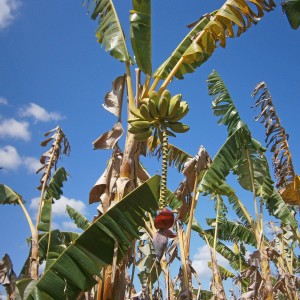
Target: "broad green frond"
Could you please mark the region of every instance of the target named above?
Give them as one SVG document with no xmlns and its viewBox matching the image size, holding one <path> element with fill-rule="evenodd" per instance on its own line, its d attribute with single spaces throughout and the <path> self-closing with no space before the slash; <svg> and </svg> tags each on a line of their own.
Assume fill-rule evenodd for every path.
<svg viewBox="0 0 300 300">
<path fill-rule="evenodd" d="M 7 204 L 12 204 L 17 205 L 19 201 L 19 198 L 24 204 L 24 202 L 19 194 L 18 194 L 10 188 L 7 186 L 3 184 L 0 184 L 0 204 L 4 205 Z"/>
<path fill-rule="evenodd" d="M 84 230 L 86 230 L 90 225 L 91 224 L 86 218 L 73 208 L 68 205 L 66 206 L 66 210 L 69 215 L 71 219 L 73 219 L 78 228 L 80 228 Z"/>
<path fill-rule="evenodd" d="M 133 0 L 133 9 L 130 13 L 130 35 L 132 48 L 135 56 L 135 60 L 139 68 L 146 74 L 151 75 L 152 71 L 152 54 L 151 31 L 151 0 L 145 0 L 141 1 L 137 0 Z"/>
<path fill-rule="evenodd" d="M 95 20 L 98 19 L 99 24 L 96 30 L 96 36 L 98 41 L 101 45 L 105 46 L 105 50 L 109 52 L 111 56 L 123 62 L 132 62 L 127 49 L 125 41 L 125 37 L 122 29 L 112 0 L 92 0 L 88 10 L 92 11 L 91 18 Z"/>
<path fill-rule="evenodd" d="M 96 283 L 95 276 L 100 277 L 100 269 L 103 267 L 112 263 L 114 250 L 115 241 L 118 241 L 118 259 L 121 259 L 132 245 L 131 241 L 135 238 L 139 237 L 139 227 L 144 225 L 145 211 L 152 212 L 158 209 L 159 187 L 160 177 L 156 175 L 147 181 L 129 194 L 95 221 L 70 245 L 65 250 L 54 262 L 39 280 L 27 299 L 48 299 L 46 298 L 41 298 L 40 293 L 55 300 L 62 299 L 76 299 L 80 292 L 89 290 Z"/>
<path fill-rule="evenodd" d="M 227 241 L 238 242 L 236 241 L 243 242 L 249 245 L 256 246 L 256 241 L 253 233 L 251 229 L 238 222 L 232 222 L 227 220 L 223 220 L 220 222 L 218 222 L 218 235 L 217 233 L 218 238 L 222 240 Z M 217 220 L 213 219 L 207 219 L 208 226 L 209 225 L 211 225 Z M 208 229 L 210 230 L 205 230 L 205 231 L 213 236 L 214 234 L 215 229 Z"/>
<path fill-rule="evenodd" d="M 294 29 L 298 29 L 300 25 L 300 0 L 287 0 L 283 2 L 282 5 L 283 10 L 286 14 L 291 27 Z"/>
<path fill-rule="evenodd" d="M 195 36 L 201 32 L 205 27 L 208 23 L 210 18 L 215 12 L 209 15 L 205 15 L 201 18 L 197 24 L 187 35 L 173 52 L 169 58 L 157 69 L 153 75 L 153 77 L 157 77 L 163 79 L 167 78 L 167 77 L 171 71 L 175 66 L 185 52 L 192 43 Z M 175 77 L 179 79 L 184 79 L 183 74 L 195 72 L 195 69 L 201 65 L 205 61 L 210 57 L 208 55 L 205 60 L 198 62 L 194 62 L 193 64 L 185 63 L 181 63 L 179 70 L 175 73 Z"/>
</svg>

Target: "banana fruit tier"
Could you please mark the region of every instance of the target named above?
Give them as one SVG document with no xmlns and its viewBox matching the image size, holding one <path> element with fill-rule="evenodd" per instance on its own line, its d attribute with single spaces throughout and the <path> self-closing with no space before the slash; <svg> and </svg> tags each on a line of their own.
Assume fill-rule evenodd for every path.
<svg viewBox="0 0 300 300">
<path fill-rule="evenodd" d="M 129 132 L 135 135 L 135 139 L 140 140 L 147 140 L 152 134 L 154 128 L 156 133 L 164 132 L 168 135 L 175 136 L 174 132 L 179 133 L 183 133 L 189 130 L 189 126 L 180 122 L 179 122 L 189 111 L 188 103 L 186 101 L 182 101 L 182 95 L 178 94 L 172 97 L 169 91 L 165 90 L 160 97 L 155 91 L 149 93 L 149 98 L 145 98 L 140 101 L 141 105 L 140 108 L 130 109 L 131 113 L 136 117 L 128 120 L 130 125 Z"/>
</svg>

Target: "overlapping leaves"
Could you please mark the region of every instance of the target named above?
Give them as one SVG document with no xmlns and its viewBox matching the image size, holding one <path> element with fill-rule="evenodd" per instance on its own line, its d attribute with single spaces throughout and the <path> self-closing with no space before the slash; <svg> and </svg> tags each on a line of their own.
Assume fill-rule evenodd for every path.
<svg viewBox="0 0 300 300">
<path fill-rule="evenodd" d="M 37 283 L 31 292 L 27 299 L 75 299 L 81 291 L 89 290 L 96 283 L 94 276 L 100 276 L 99 270 L 104 266 L 112 263 L 115 241 L 118 241 L 118 259 L 121 259 L 131 246 L 131 239 L 139 237 L 139 227 L 144 225 L 144 215 L 146 211 L 153 212 L 158 208 L 159 186 L 160 176 L 154 176 L 142 185 L 129 194 L 117 204 L 100 217 L 63 252 L 47 270 L 44 275 Z"/>
</svg>

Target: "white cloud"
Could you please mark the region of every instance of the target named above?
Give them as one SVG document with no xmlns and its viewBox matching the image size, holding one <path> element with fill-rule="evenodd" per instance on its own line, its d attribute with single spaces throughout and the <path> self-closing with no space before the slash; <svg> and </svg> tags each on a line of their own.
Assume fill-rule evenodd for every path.
<svg viewBox="0 0 300 300">
<path fill-rule="evenodd" d="M 81 213 L 81 214 L 85 214 L 86 212 L 86 206 L 82 201 L 71 198 L 68 198 L 64 196 L 60 196 L 62 197 L 58 200 L 55 200 L 55 202 L 52 207 L 53 218 L 54 217 L 68 216 L 66 212 L 66 205 L 70 206 Z M 39 197 L 38 197 L 31 199 L 30 208 L 33 210 L 37 211 L 39 203 Z"/>
<path fill-rule="evenodd" d="M 206 277 L 210 278 L 212 276 L 212 272 L 210 268 L 208 266 L 208 262 L 212 261 L 211 260 L 210 251 L 209 246 L 205 245 L 201 247 L 200 247 L 195 255 L 194 255 L 192 264 L 198 275 L 202 277 Z M 229 268 L 229 262 L 223 257 L 217 253 L 217 263 L 222 266 L 226 268 Z"/>
<path fill-rule="evenodd" d="M 59 113 L 55 112 L 49 112 L 47 111 L 42 107 L 34 103 L 30 103 L 27 107 L 20 109 L 19 112 L 20 116 L 25 117 L 32 117 L 37 121 L 45 122 L 52 121 L 57 121 L 63 119 L 63 118 Z"/>
<path fill-rule="evenodd" d="M 31 136 L 31 135 L 28 129 L 29 127 L 29 123 L 24 121 L 21 121 L 21 122 L 11 118 L 12 119 L 0 119 L 0 138 L 12 138 L 21 139 L 26 141 L 30 140 Z"/>
<path fill-rule="evenodd" d="M 68 198 L 64 196 L 63 196 L 53 204 L 53 214 L 56 216 L 66 216 L 66 205 L 68 205 L 70 206 L 82 214 L 85 214 L 86 212 L 86 205 L 82 201 L 71 198 Z"/>
<path fill-rule="evenodd" d="M 20 2 L 16 0 L 0 0 L 0 30 L 1 30 L 10 25 L 13 20 L 14 20 L 15 16 L 15 12 L 20 5 Z"/>
<path fill-rule="evenodd" d="M 16 149 L 12 146 L 9 145 L 2 148 L 0 148 L 0 167 L 4 168 L 4 170 L 14 170 L 18 168 L 22 163 L 21 157 L 19 155 Z"/>
<path fill-rule="evenodd" d="M 72 221 L 64 221 L 62 224 L 62 228 L 61 230 L 65 231 L 69 231 L 73 232 L 82 231 L 82 230 L 78 228 L 76 224 Z"/>
<path fill-rule="evenodd" d="M 0 97 L 0 104 L 7 105 L 8 103 L 7 99 L 6 99 L 2 97 Z M 2 0 L 0 0 L 0 1 L 1 1 Z"/>
<path fill-rule="evenodd" d="M 40 162 L 37 158 L 33 157 L 25 157 L 23 160 L 24 165 L 27 169 L 29 172 L 30 173 L 36 173 L 37 170 L 42 166 Z"/>
</svg>

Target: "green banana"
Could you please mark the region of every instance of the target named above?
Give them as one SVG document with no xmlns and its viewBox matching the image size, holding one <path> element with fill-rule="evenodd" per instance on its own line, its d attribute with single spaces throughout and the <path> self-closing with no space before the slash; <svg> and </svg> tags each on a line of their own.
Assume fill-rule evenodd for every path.
<svg viewBox="0 0 300 300">
<path fill-rule="evenodd" d="M 138 134 L 143 133 L 147 131 L 148 131 L 149 128 L 143 128 L 135 127 L 131 127 L 127 130 L 131 133 L 134 134 Z"/>
<path fill-rule="evenodd" d="M 140 128 L 148 128 L 150 127 L 152 123 L 148 121 L 140 120 L 135 120 L 137 121 L 132 121 L 131 124 L 133 127 Z"/>
<path fill-rule="evenodd" d="M 161 93 L 161 97 L 165 97 L 169 102 L 171 99 L 171 94 L 168 90 L 164 90 L 162 94 Z"/>
<path fill-rule="evenodd" d="M 186 132 L 191 128 L 188 125 L 184 124 L 180 123 L 182 122 L 177 122 L 173 123 L 169 122 L 166 125 L 173 131 L 178 133 L 182 133 Z"/>
<path fill-rule="evenodd" d="M 174 137 L 176 137 L 176 135 L 172 132 L 166 129 L 167 136 L 168 135 Z"/>
<path fill-rule="evenodd" d="M 149 98 L 153 100 L 154 100 L 155 103 L 157 103 L 160 97 L 159 96 L 157 92 L 155 91 L 153 91 L 149 93 Z"/>
<path fill-rule="evenodd" d="M 159 116 L 158 111 L 156 105 L 156 104 L 153 99 L 150 99 L 148 104 L 148 108 L 151 116 L 155 119 L 157 119 Z"/>
<path fill-rule="evenodd" d="M 130 112 L 135 116 L 140 119 L 144 119 L 144 118 L 141 114 L 139 109 L 135 108 L 131 108 L 133 109 L 130 109 Z"/>
<path fill-rule="evenodd" d="M 140 114 L 148 121 L 153 121 L 154 119 L 151 115 L 149 111 L 149 109 L 147 105 L 146 104 L 142 104 L 140 107 Z"/>
<path fill-rule="evenodd" d="M 152 129 L 149 128 L 147 131 L 140 133 L 135 134 L 134 137 L 137 140 L 147 140 L 152 134 Z"/>
<path fill-rule="evenodd" d="M 161 97 L 159 100 L 158 107 L 159 117 L 161 118 L 165 118 L 168 112 L 169 104 L 169 102 L 167 98 L 165 97 Z"/>
<path fill-rule="evenodd" d="M 167 119 L 171 122 L 176 122 L 183 118 L 187 113 L 188 113 L 189 109 L 188 105 L 186 101 L 182 101 L 184 102 L 180 102 L 180 107 L 174 117 L 170 118 Z"/>
<path fill-rule="evenodd" d="M 169 118 L 173 118 L 176 114 L 177 113 L 179 108 L 180 108 L 180 104 L 182 96 L 181 94 L 176 94 L 178 95 L 173 96 L 170 101 L 169 106 L 167 117 L 169 120 Z"/>
</svg>

